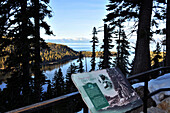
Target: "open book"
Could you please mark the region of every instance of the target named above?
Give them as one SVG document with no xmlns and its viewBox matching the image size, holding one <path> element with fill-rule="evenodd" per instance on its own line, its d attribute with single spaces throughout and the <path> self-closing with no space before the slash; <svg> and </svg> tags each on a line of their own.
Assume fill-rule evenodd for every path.
<svg viewBox="0 0 170 113">
<path fill-rule="evenodd" d="M 106 69 L 95 71 L 84 73 L 73 74 L 72 77 L 72 79 L 75 85 L 78 89 L 84 101 L 88 107 L 91 113 L 122 113 L 130 110 L 141 105 L 142 103 L 142 101 L 134 90 L 128 82 L 124 76 L 118 68 L 112 68 L 110 69 Z"/>
</svg>

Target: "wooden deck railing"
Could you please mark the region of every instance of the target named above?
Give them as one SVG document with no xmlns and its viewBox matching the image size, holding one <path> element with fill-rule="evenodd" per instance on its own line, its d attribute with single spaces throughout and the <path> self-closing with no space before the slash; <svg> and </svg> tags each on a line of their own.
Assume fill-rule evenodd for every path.
<svg viewBox="0 0 170 113">
<path fill-rule="evenodd" d="M 127 81 L 128 79 L 130 83 L 141 82 L 145 82 L 144 87 L 144 89 L 143 108 L 144 113 L 147 113 L 147 99 L 156 94 L 162 91 L 170 91 L 170 88 L 168 88 L 160 89 L 149 94 L 148 91 L 148 81 L 154 77 L 157 77 L 162 75 L 163 73 L 164 75 L 165 70 L 170 70 L 170 67 L 162 67 L 155 69 L 151 70 L 141 73 L 135 75 L 131 75 L 133 76 L 127 78 Z M 72 93 L 62 96 L 55 98 L 45 101 L 34 104 L 27 106 L 17 109 L 10 111 L 6 112 L 9 113 L 28 113 L 37 111 L 47 108 L 47 107 L 52 106 L 57 103 L 61 101 L 66 100 L 70 98 L 75 97 L 79 95 L 80 96 L 79 92 L 76 92 Z M 88 113 L 88 111 L 87 107 L 84 107 L 83 113 Z M 156 72 L 158 72 L 161 74 L 157 75 L 152 74 Z"/>
</svg>

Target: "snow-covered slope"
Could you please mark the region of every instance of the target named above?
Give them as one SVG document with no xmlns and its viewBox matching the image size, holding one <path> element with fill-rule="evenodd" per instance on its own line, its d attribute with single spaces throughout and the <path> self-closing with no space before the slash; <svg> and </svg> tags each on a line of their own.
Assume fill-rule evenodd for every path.
<svg viewBox="0 0 170 113">
<path fill-rule="evenodd" d="M 150 80 L 148 85 L 148 89 L 151 93 L 152 92 L 159 89 L 164 88 L 170 88 L 170 73 L 166 74 L 155 79 Z M 153 96 L 152 97 L 153 100 L 158 104 L 159 104 L 164 95 L 170 95 L 170 91 L 163 91 L 165 92 L 160 92 L 160 93 Z"/>
<path fill-rule="evenodd" d="M 164 88 L 170 88 L 170 73 L 166 73 L 168 74 L 165 74 L 155 79 L 150 80 L 148 83 L 148 89 L 150 93 L 159 89 Z M 163 96 L 168 95 L 170 95 L 170 91 L 163 91 L 165 92 L 160 92 L 160 93 L 153 96 L 152 95 L 152 99 L 158 104 L 160 103 L 162 97 L 163 99 Z M 133 84 L 132 87 L 135 88 L 142 86 L 144 86 L 144 82 L 140 82 L 140 83 Z"/>
</svg>

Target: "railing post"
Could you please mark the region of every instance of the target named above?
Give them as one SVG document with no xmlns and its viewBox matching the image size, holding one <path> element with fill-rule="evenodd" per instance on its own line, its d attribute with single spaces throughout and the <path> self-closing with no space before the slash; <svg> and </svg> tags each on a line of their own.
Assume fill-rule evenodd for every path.
<svg viewBox="0 0 170 113">
<path fill-rule="evenodd" d="M 143 112 L 146 113 L 147 113 L 147 98 L 146 98 L 148 94 L 148 77 L 146 77 L 144 87 L 144 94 L 143 103 L 144 101 L 143 108 Z"/>
</svg>

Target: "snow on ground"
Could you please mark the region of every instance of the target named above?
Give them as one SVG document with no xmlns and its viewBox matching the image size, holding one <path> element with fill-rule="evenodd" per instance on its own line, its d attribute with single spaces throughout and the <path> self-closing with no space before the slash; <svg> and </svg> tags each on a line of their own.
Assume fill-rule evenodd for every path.
<svg viewBox="0 0 170 113">
<path fill-rule="evenodd" d="M 159 89 L 164 88 L 170 88 L 170 73 L 166 74 L 164 74 L 164 75 L 159 77 L 155 79 L 150 80 L 148 84 L 148 89 L 151 93 L 152 92 Z M 166 95 L 170 95 L 170 91 L 163 91 L 165 92 L 160 92 L 160 93 L 153 96 L 152 95 L 152 99 L 158 104 L 160 103 L 161 99 L 162 98 L 164 98 L 162 96 Z"/>
<path fill-rule="evenodd" d="M 144 82 L 138 82 L 140 83 L 136 83 L 131 86 L 134 88 L 134 89 L 140 87 L 140 86 L 144 86 Z"/>
<path fill-rule="evenodd" d="M 168 74 L 165 74 L 155 79 L 153 79 L 148 82 L 148 89 L 150 93 L 159 89 L 164 88 L 170 88 L 170 73 L 166 73 Z M 160 93 L 153 96 L 152 97 L 152 98 L 157 104 L 160 103 L 160 99 L 163 98 L 160 96 L 169 95 L 170 95 L 170 91 L 163 91 L 165 92 L 160 92 Z M 144 82 L 140 82 L 140 83 L 133 84 L 132 87 L 135 88 L 142 86 L 144 86 Z"/>
</svg>

